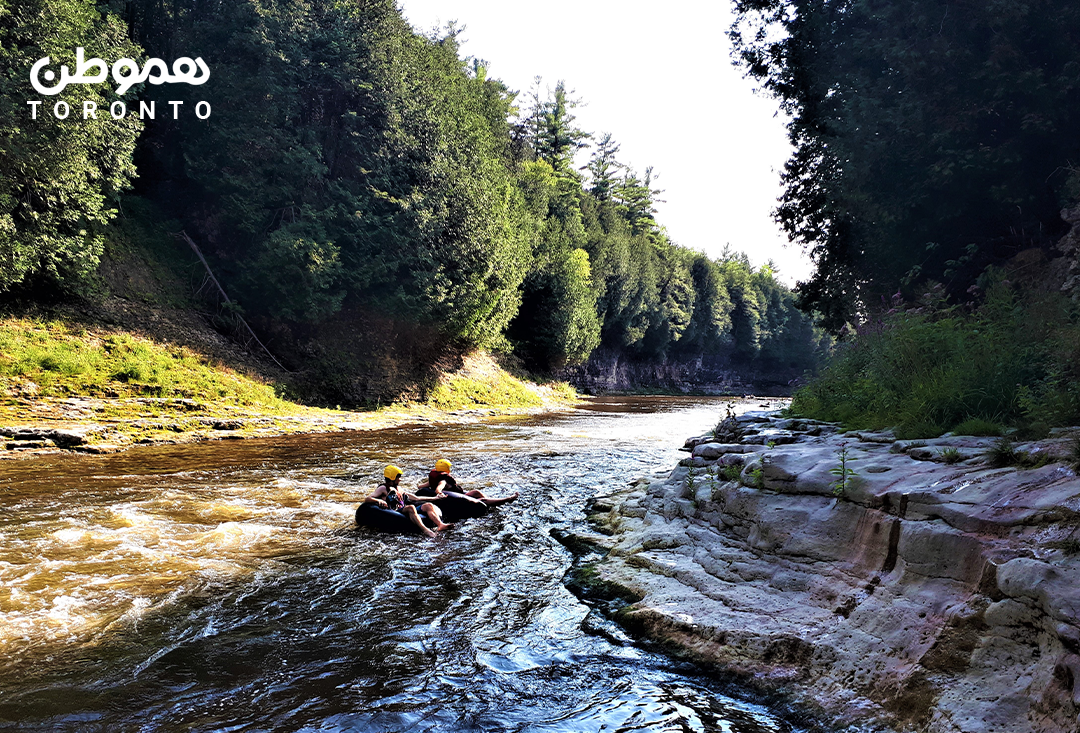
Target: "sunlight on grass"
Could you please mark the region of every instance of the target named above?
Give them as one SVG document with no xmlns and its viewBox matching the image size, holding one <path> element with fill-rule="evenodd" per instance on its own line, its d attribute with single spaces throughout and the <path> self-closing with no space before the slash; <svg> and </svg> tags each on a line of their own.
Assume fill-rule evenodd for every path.
<svg viewBox="0 0 1080 733">
<path fill-rule="evenodd" d="M 32 381 L 40 397 L 141 397 L 182 398 L 278 411 L 290 410 L 293 405 L 279 398 L 272 386 L 237 373 L 186 347 L 160 343 L 124 333 L 93 333 L 77 325 L 56 321 L 42 321 L 17 318 L 0 319 L 0 380 L 17 389 Z"/>
<path fill-rule="evenodd" d="M 505 373 L 500 373 L 490 378 L 482 380 L 458 376 L 448 377 L 433 390 L 428 402 L 435 407 L 448 410 L 482 406 L 513 407 L 529 407 L 538 406 L 543 403 L 541 398 L 517 379 Z"/>
</svg>

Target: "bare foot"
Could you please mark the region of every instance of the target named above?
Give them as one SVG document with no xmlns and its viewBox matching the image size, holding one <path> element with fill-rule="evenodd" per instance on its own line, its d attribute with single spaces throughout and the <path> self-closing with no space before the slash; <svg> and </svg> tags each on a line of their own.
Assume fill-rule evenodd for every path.
<svg viewBox="0 0 1080 733">
<path fill-rule="evenodd" d="M 436 526 L 435 529 L 436 532 L 447 531 L 445 530 L 453 529 L 455 525 L 454 523 L 443 523 Z"/>
<path fill-rule="evenodd" d="M 424 530 L 425 535 L 429 538 L 434 538 L 437 536 L 435 532 L 425 527 Z"/>
</svg>

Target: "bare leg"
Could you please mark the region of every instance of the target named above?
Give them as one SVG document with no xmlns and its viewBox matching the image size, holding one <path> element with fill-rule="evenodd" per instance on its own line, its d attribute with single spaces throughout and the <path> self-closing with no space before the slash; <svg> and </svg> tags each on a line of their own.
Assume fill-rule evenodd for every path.
<svg viewBox="0 0 1080 733">
<path fill-rule="evenodd" d="M 402 511 L 414 524 L 418 526 L 427 537 L 432 538 L 436 536 L 436 534 L 424 524 L 415 507 L 410 505 L 405 507 Z"/>
<path fill-rule="evenodd" d="M 486 497 L 480 490 L 471 490 L 465 493 L 466 495 L 477 499 L 489 506 L 496 506 L 513 501 L 520 496 L 518 492 L 505 497 L 493 498 Z"/>
<path fill-rule="evenodd" d="M 435 531 L 441 531 L 452 528 L 454 525 L 451 523 L 444 523 L 442 520 L 442 512 L 437 506 L 431 503 L 425 503 L 420 506 L 420 512 L 424 513 L 435 525 Z"/>
</svg>

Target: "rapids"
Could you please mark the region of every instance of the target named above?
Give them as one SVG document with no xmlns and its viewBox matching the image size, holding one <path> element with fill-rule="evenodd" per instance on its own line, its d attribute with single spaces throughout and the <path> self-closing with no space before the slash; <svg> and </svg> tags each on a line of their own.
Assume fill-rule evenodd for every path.
<svg viewBox="0 0 1080 733">
<path fill-rule="evenodd" d="M 676 463 L 683 440 L 715 425 L 723 411 L 721 398 L 604 398 L 563 413 L 461 426 L 420 425 L 376 432 L 284 437 L 136 449 L 112 456 L 50 456 L 0 465 L 0 729 L 55 731 L 603 731 L 786 732 L 800 728 L 740 691 L 629 639 L 618 627 L 565 590 L 562 580 L 573 558 L 549 533 L 583 527 L 585 499 L 638 476 L 664 474 Z M 436 538 L 382 535 L 354 528 L 353 511 L 390 461 L 406 469 L 403 486 L 422 477 L 437 457 L 449 457 L 464 485 L 495 495 L 520 490 L 522 498 L 480 519 L 468 520 Z M 759 401 L 743 402 L 737 409 L 757 409 Z"/>
</svg>

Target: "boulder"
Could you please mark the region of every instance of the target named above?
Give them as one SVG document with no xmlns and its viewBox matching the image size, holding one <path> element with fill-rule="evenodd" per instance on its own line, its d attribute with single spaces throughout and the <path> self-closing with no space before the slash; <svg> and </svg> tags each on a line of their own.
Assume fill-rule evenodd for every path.
<svg viewBox="0 0 1080 733">
<path fill-rule="evenodd" d="M 692 454 L 695 457 L 699 457 L 709 460 L 714 460 L 726 454 L 735 453 L 739 454 L 753 452 L 753 448 L 745 445 L 739 444 L 705 443 L 694 447 Z"/>
</svg>

